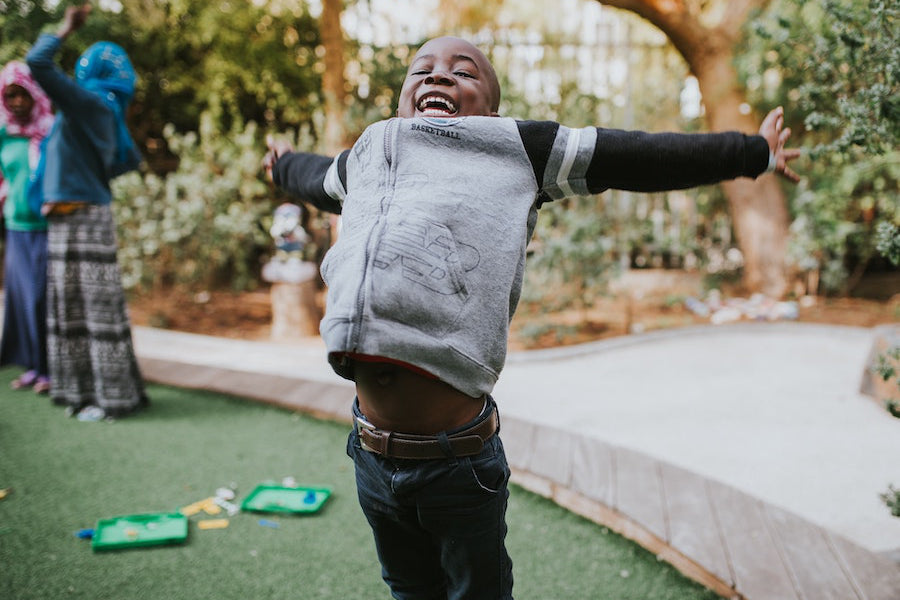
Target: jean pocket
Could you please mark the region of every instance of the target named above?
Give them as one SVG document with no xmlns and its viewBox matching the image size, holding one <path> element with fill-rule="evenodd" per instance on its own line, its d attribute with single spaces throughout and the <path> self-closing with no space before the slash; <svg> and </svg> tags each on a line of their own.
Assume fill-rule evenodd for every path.
<svg viewBox="0 0 900 600">
<path fill-rule="evenodd" d="M 346 447 L 346 455 L 352 459 L 355 459 L 356 451 L 360 449 L 360 445 L 358 435 L 358 433 L 354 430 L 352 428 L 348 435 Z"/>
<path fill-rule="evenodd" d="M 510 472 L 502 446 L 496 436 L 487 442 L 485 450 L 480 454 L 469 459 L 469 467 L 473 478 L 476 484 L 481 490 L 493 494 L 501 492 L 507 485 L 510 476 Z"/>
</svg>

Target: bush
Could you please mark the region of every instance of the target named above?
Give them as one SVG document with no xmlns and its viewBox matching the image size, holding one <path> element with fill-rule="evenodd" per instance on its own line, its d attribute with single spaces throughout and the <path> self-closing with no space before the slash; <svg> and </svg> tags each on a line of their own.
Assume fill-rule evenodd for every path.
<svg viewBox="0 0 900 600">
<path fill-rule="evenodd" d="M 888 487 L 888 491 L 880 495 L 881 498 L 889 508 L 893 516 L 900 517 L 900 489 L 896 489 L 892 485 Z"/>
<path fill-rule="evenodd" d="M 164 133 L 170 148 L 179 158 L 178 169 L 163 177 L 150 173 L 130 173 L 115 180 L 112 185 L 120 246 L 119 261 L 122 268 L 123 286 L 127 289 L 159 289 L 174 285 L 203 289 L 228 286 L 235 290 L 253 289 L 257 284 L 261 259 L 274 248 L 265 226 L 273 210 L 274 198 L 261 175 L 261 159 L 265 151 L 258 139 L 256 124 L 236 124 L 226 136 L 218 134 L 209 115 L 203 115 L 199 133 L 178 134 L 170 124 Z"/>
<path fill-rule="evenodd" d="M 847 293 L 882 245 L 888 251 L 891 244 L 889 233 L 900 220 L 900 206 L 897 202 L 897 192 L 900 185 L 900 154 L 893 152 L 868 157 L 857 154 L 855 160 L 851 161 L 839 155 L 822 157 L 821 162 L 813 167 L 814 185 L 801 185 L 794 202 L 795 219 L 791 227 L 792 234 L 789 259 L 800 271 L 818 271 L 821 275 L 822 291 Z M 890 258 L 889 252 L 883 251 L 884 256 Z"/>
<path fill-rule="evenodd" d="M 876 249 L 890 261 L 894 265 L 900 266 L 900 227 L 888 222 L 881 222 L 876 229 Z"/>
</svg>

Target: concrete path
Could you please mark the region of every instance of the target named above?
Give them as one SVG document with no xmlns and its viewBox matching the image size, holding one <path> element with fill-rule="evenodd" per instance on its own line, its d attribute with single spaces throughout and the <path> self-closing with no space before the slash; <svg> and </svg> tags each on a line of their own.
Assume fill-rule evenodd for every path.
<svg viewBox="0 0 900 600">
<path fill-rule="evenodd" d="M 878 495 L 900 484 L 900 422 L 859 390 L 874 333 L 871 329 L 818 326 L 791 323 L 692 328 L 628 337 L 568 348 L 512 354 L 494 394 L 501 408 L 502 435 L 517 482 L 633 539 L 724 596 L 761 600 L 900 600 L 900 518 L 892 517 Z M 135 347 L 148 380 L 229 392 L 346 421 L 353 386 L 331 373 L 318 338 L 290 344 L 230 340 L 135 327 Z"/>
</svg>

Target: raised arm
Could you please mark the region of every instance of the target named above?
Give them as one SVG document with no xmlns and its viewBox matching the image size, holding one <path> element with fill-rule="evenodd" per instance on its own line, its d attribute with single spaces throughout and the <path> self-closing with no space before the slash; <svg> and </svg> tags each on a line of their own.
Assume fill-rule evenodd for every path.
<svg viewBox="0 0 900 600">
<path fill-rule="evenodd" d="M 55 35 L 42 34 L 26 56 L 26 61 L 35 79 L 60 110 L 64 110 L 81 105 L 96 103 L 94 95 L 80 86 L 71 78 L 64 74 L 56 62 L 55 56 L 65 38 L 82 27 L 91 11 L 90 3 L 80 6 L 70 6 L 66 10 L 64 19 Z"/>
<path fill-rule="evenodd" d="M 64 38 L 81 28 L 84 24 L 92 9 L 92 5 L 88 2 L 80 6 L 70 6 L 66 9 L 63 22 L 57 33 L 59 37 Z"/>
</svg>

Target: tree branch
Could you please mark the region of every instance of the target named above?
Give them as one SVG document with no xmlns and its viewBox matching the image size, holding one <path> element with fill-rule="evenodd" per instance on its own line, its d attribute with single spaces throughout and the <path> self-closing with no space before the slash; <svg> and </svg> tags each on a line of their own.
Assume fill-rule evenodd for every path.
<svg viewBox="0 0 900 600">
<path fill-rule="evenodd" d="M 723 34 L 732 39 L 736 39 L 746 22 L 750 12 L 756 9 L 764 10 L 771 0 L 731 0 L 729 3 L 729 8 L 717 28 L 721 30 Z"/>
<path fill-rule="evenodd" d="M 707 38 L 708 29 L 702 25 L 698 17 L 683 0 L 596 0 L 604 5 L 629 11 L 650 22 L 664 33 L 693 69 L 692 58 L 695 54 L 696 40 Z"/>
<path fill-rule="evenodd" d="M 701 11 L 705 4 L 682 0 L 596 0 L 604 5 L 629 11 L 643 18 L 661 30 L 672 42 L 689 64 L 698 40 L 706 40 L 707 44 L 717 39 L 725 39 L 733 43 L 737 38 L 751 10 L 765 8 L 772 0 L 728 0 L 727 8 L 721 22 L 713 28 L 702 24 Z"/>
</svg>

